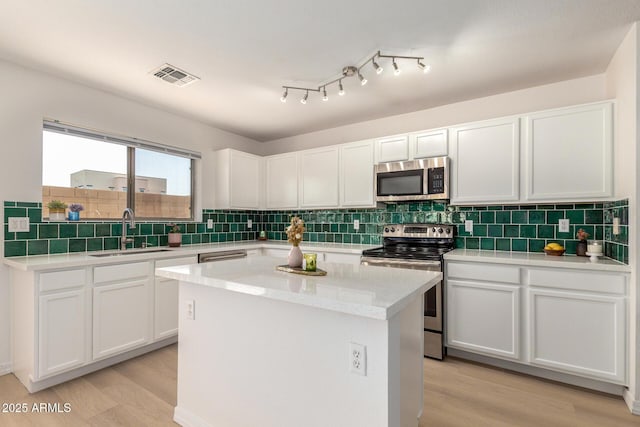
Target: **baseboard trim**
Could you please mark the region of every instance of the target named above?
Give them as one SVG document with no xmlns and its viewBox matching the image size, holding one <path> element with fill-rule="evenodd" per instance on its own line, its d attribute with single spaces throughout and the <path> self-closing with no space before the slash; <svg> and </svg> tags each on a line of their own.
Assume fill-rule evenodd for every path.
<svg viewBox="0 0 640 427">
<path fill-rule="evenodd" d="M 448 355 L 489 365 L 496 367 L 543 378 L 549 380 L 598 391 L 614 395 L 622 396 L 626 389 L 626 386 L 609 383 L 602 381 L 590 379 L 537 367 L 481 355 L 448 347 L 447 352 Z"/>
<path fill-rule="evenodd" d="M 178 337 L 174 336 L 133 350 L 77 368 L 73 370 L 37 381 L 33 381 L 30 377 L 27 384 L 23 384 L 31 394 L 64 382 L 80 377 L 87 374 L 121 362 L 172 344 L 178 341 Z"/>
<path fill-rule="evenodd" d="M 629 389 L 625 389 L 624 394 L 623 392 L 623 397 L 631 413 L 635 415 L 640 415 L 640 400 L 636 400 L 633 395 L 630 391 Z"/>
<path fill-rule="evenodd" d="M 184 427 L 213 427 L 200 417 L 185 409 L 178 406 L 176 406 L 174 410 L 174 416 L 173 420 L 180 425 Z"/>
<path fill-rule="evenodd" d="M 12 372 L 12 364 L 10 363 L 3 363 L 5 364 L 0 364 L 0 376 L 8 374 Z"/>
</svg>

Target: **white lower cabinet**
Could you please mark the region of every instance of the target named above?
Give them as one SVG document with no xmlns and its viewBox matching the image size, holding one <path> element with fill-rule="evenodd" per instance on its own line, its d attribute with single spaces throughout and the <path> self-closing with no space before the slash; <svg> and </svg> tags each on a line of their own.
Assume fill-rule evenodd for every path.
<svg viewBox="0 0 640 427">
<path fill-rule="evenodd" d="M 626 299 L 621 296 L 600 295 L 582 292 L 539 289 L 530 289 L 528 297 L 529 305 L 529 360 L 532 364 L 610 381 L 621 384 L 626 383 L 626 326 Z"/>
<path fill-rule="evenodd" d="M 519 348 L 520 300 L 520 287 L 515 285 L 449 280 L 447 284 L 447 304 L 448 312 L 447 341 L 448 345 L 489 355 L 518 360 L 520 356 Z"/>
<path fill-rule="evenodd" d="M 178 316 L 179 308 L 178 304 L 179 284 L 177 280 L 158 277 L 155 277 L 154 284 L 154 340 L 159 340 L 178 334 Z M 158 268 L 197 263 L 197 257 L 192 256 L 166 260 L 159 260 L 155 262 L 155 268 Z"/>
<path fill-rule="evenodd" d="M 93 289 L 93 358 L 97 359 L 109 356 L 146 344 L 149 340 L 149 281 L 146 277 L 142 279 L 100 286 Z"/>
<path fill-rule="evenodd" d="M 545 268 L 483 263 L 481 259 L 475 262 L 446 261 L 446 334 L 448 347 L 514 361 L 523 364 L 619 385 L 627 385 L 628 274 L 557 267 Z"/>
<path fill-rule="evenodd" d="M 85 317 L 86 293 L 85 288 L 71 290 L 39 296 L 39 344 L 38 349 L 39 377 L 44 377 L 61 372 L 83 365 L 86 361 L 85 354 L 85 340 L 86 324 Z"/>
</svg>

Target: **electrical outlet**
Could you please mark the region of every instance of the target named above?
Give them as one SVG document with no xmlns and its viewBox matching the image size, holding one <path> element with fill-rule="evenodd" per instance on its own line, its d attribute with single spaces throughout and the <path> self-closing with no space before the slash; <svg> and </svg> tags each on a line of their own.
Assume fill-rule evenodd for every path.
<svg viewBox="0 0 640 427">
<path fill-rule="evenodd" d="M 568 219 L 559 219 L 559 232 L 569 232 L 570 222 L 570 220 Z"/>
<path fill-rule="evenodd" d="M 473 233 L 473 220 L 465 220 L 465 232 Z"/>
<path fill-rule="evenodd" d="M 250 229 L 252 228 L 252 224 L 253 224 L 251 219 L 248 219 L 247 222 L 247 228 Z"/>
<path fill-rule="evenodd" d="M 8 232 L 28 232 L 30 227 L 29 217 L 8 217 Z"/>
<path fill-rule="evenodd" d="M 213 229 L 213 221 L 212 219 L 208 219 L 207 222 L 207 228 L 209 229 Z"/>
<path fill-rule="evenodd" d="M 193 300 L 187 300 L 185 301 L 186 311 L 186 319 L 191 320 L 195 320 L 195 301 Z"/>
<path fill-rule="evenodd" d="M 364 345 L 351 342 L 349 345 L 349 356 L 350 372 L 364 376 L 366 376 L 366 346 Z"/>
<path fill-rule="evenodd" d="M 613 235 L 619 235 L 620 233 L 620 218 L 616 217 L 614 217 L 613 220 L 612 231 Z"/>
<path fill-rule="evenodd" d="M 360 223 L 358 219 L 354 219 L 353 225 L 354 229 L 355 230 L 359 230 Z"/>
</svg>

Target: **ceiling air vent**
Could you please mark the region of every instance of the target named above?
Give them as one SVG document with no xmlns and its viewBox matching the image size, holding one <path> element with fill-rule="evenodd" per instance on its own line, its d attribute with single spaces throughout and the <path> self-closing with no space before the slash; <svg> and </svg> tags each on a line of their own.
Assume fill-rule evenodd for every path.
<svg viewBox="0 0 640 427">
<path fill-rule="evenodd" d="M 176 86 L 185 86 L 194 82 L 201 79 L 193 75 L 170 64 L 165 64 L 155 69 L 150 72 L 156 77 Z"/>
</svg>

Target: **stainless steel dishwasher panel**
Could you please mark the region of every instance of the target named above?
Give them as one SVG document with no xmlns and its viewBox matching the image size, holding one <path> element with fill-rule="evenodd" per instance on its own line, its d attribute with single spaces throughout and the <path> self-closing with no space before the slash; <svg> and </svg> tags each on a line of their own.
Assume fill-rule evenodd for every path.
<svg viewBox="0 0 640 427">
<path fill-rule="evenodd" d="M 221 251 L 204 253 L 198 254 L 198 263 L 203 263 L 219 261 L 234 259 L 238 259 L 247 257 L 247 253 L 246 250 L 230 250 L 226 251 Z"/>
</svg>

